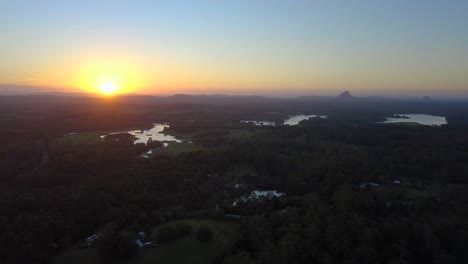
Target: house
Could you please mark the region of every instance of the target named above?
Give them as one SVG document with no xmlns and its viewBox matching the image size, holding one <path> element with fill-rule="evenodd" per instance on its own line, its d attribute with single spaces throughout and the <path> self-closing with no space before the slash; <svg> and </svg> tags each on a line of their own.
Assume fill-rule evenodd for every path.
<svg viewBox="0 0 468 264">
<path fill-rule="evenodd" d="M 155 246 L 157 245 L 153 240 L 152 242 L 151 237 L 147 236 L 148 235 L 144 232 L 142 231 L 137 233 L 138 238 L 137 239 L 135 242 L 139 248 L 141 248 L 151 246 Z"/>
<path fill-rule="evenodd" d="M 137 239 L 136 242 L 137 246 L 141 248 L 142 248 L 146 245 L 139 239 Z"/>
<path fill-rule="evenodd" d="M 366 182 L 361 183 L 359 186 L 360 189 L 364 189 L 368 188 L 379 187 L 380 185 L 380 184 L 372 182 L 364 181 Z"/>
<path fill-rule="evenodd" d="M 237 189 L 238 188 L 244 187 L 246 185 L 242 184 L 235 184 L 234 187 L 235 188 Z"/>
<path fill-rule="evenodd" d="M 241 215 L 233 214 L 225 214 L 224 217 L 230 219 L 236 220 L 240 220 L 241 219 Z"/>
<path fill-rule="evenodd" d="M 94 234 L 92 235 L 87 238 L 86 237 L 86 242 L 93 242 L 98 238 L 100 237 L 100 234 Z"/>
<path fill-rule="evenodd" d="M 94 245 L 97 240 L 97 239 L 102 235 L 98 233 L 92 235 L 87 238 L 86 237 L 85 243 L 84 245 L 88 247 Z"/>
</svg>

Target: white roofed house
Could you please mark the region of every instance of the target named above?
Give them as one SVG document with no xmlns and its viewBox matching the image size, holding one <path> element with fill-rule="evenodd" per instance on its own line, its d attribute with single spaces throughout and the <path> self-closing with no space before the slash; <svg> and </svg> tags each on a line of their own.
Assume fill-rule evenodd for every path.
<svg viewBox="0 0 468 264">
<path fill-rule="evenodd" d="M 361 183 L 359 186 L 359 187 L 361 190 L 368 189 L 375 187 L 379 187 L 380 185 L 380 184 L 372 182 L 364 181 L 366 182 Z"/>
<path fill-rule="evenodd" d="M 137 239 L 136 242 L 137 246 L 141 248 L 143 248 L 145 246 L 143 242 L 139 239 Z"/>
<path fill-rule="evenodd" d="M 102 234 L 97 233 L 92 235 L 87 238 L 86 239 L 84 245 L 85 246 L 87 247 L 94 246 L 97 240 L 101 235 Z"/>
<path fill-rule="evenodd" d="M 136 241 L 135 242 L 139 248 L 143 248 L 149 246 L 156 246 L 156 244 L 152 239 L 151 237 L 146 234 L 147 233 L 140 231 L 142 232 L 138 232 Z"/>
</svg>

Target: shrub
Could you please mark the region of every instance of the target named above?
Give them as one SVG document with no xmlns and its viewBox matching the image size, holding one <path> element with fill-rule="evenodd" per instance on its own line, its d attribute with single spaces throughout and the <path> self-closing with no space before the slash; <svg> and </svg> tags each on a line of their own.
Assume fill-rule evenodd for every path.
<svg viewBox="0 0 468 264">
<path fill-rule="evenodd" d="M 207 227 L 202 226 L 202 227 L 199 228 L 196 234 L 196 238 L 201 241 L 208 241 L 212 240 L 213 236 L 212 230 Z"/>
<path fill-rule="evenodd" d="M 184 236 L 189 236 L 192 232 L 192 226 L 188 224 L 182 223 L 180 223 L 176 225 L 176 228 L 178 232 L 179 236 L 183 237 Z"/>
<path fill-rule="evenodd" d="M 157 238 L 159 243 L 166 243 L 174 241 L 178 236 L 178 230 L 171 226 L 165 226 L 161 228 L 160 228 L 158 232 L 158 236 Z"/>
</svg>

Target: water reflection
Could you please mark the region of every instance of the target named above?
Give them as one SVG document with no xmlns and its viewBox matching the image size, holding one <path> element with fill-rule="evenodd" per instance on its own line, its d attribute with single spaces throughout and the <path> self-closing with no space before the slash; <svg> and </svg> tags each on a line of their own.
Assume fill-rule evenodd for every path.
<svg viewBox="0 0 468 264">
<path fill-rule="evenodd" d="M 165 124 L 153 124 L 153 128 L 152 128 L 148 130 L 134 130 L 118 132 L 113 132 L 106 135 L 103 135 L 99 137 L 104 138 L 109 135 L 127 133 L 135 137 L 136 139 L 133 144 L 136 144 L 141 143 L 146 144 L 150 138 L 154 141 L 171 141 L 179 143 L 182 142 L 182 141 L 171 135 L 168 135 L 163 133 L 164 129 L 169 128 L 169 125 Z"/>
<path fill-rule="evenodd" d="M 150 158 L 153 153 L 153 150 L 155 150 L 155 149 L 151 149 L 146 152 L 140 155 L 139 157 L 144 158 Z M 164 141 L 162 148 L 164 148 L 168 147 L 169 143 L 165 142 Z M 155 148 L 157 149 L 159 148 Z"/>
<path fill-rule="evenodd" d="M 301 121 L 311 119 L 309 118 L 314 118 L 318 117 L 324 119 L 328 118 L 327 117 L 326 115 L 294 115 L 296 116 L 291 116 L 286 120 L 284 121 L 284 125 L 298 125 Z"/>
<path fill-rule="evenodd" d="M 290 125 L 288 126 L 298 125 L 301 121 L 311 119 L 309 118 L 314 118 L 318 117 L 323 119 L 327 119 L 327 115 L 305 115 L 302 114 L 298 115 L 294 115 L 289 117 L 288 119 L 284 120 L 283 125 Z M 255 120 L 241 120 L 241 123 L 248 124 L 252 124 L 255 126 L 275 126 L 276 124 L 277 123 L 271 121 Z"/>
<path fill-rule="evenodd" d="M 259 191 L 261 190 L 256 190 L 247 195 L 243 196 L 237 199 L 233 202 L 233 206 L 236 206 L 238 202 L 247 202 L 255 200 L 260 198 L 263 197 L 273 198 L 274 197 L 281 197 L 285 195 L 285 193 L 278 192 L 275 190 L 267 190 Z"/>
<path fill-rule="evenodd" d="M 446 117 L 421 114 L 397 114 L 392 117 L 387 118 L 387 120 L 381 123 L 417 123 L 423 125 L 433 126 L 437 126 L 446 125 L 447 123 Z"/>
<path fill-rule="evenodd" d="M 247 120 L 241 120 L 241 123 L 248 124 L 253 124 L 255 126 L 275 126 L 276 124 L 275 122 L 269 121 L 263 121 Z"/>
</svg>

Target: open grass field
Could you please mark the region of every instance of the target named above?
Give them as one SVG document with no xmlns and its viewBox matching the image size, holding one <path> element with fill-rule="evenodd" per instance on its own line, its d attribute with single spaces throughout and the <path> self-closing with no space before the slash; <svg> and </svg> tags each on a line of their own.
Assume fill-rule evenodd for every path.
<svg viewBox="0 0 468 264">
<path fill-rule="evenodd" d="M 202 147 L 192 143 L 183 142 L 179 143 L 173 142 L 169 142 L 168 146 L 166 148 L 162 148 L 155 150 L 154 150 L 157 154 L 157 151 L 161 151 L 167 154 L 175 154 L 173 155 L 179 154 L 185 152 L 197 151 L 202 149 Z"/>
<path fill-rule="evenodd" d="M 96 131 L 94 132 L 77 133 L 76 135 L 72 135 L 65 137 L 61 137 L 57 139 L 58 141 L 65 142 L 69 142 L 79 144 L 93 144 L 97 143 L 102 142 L 102 139 L 99 137 L 113 131 Z"/>
<path fill-rule="evenodd" d="M 396 125 L 412 127 L 417 127 L 424 126 L 416 122 L 393 122 L 391 123 L 384 123 L 382 124 L 391 125 Z"/>
<path fill-rule="evenodd" d="M 154 249 L 146 250 L 140 254 L 140 258 L 130 263 L 146 264 L 155 263 L 180 264 L 184 263 L 201 264 L 211 263 L 216 255 L 216 246 L 214 241 L 206 242 L 199 242 L 193 235 L 200 226 L 205 226 L 210 228 L 213 232 L 213 238 L 222 231 L 234 235 L 237 231 L 238 226 L 236 223 L 223 221 L 192 219 L 194 220 L 185 220 L 175 221 L 167 224 L 175 227 L 179 223 L 191 224 L 193 232 L 191 236 L 179 239 L 171 243 L 160 246 Z M 153 231 L 153 234 L 157 234 L 159 228 L 163 227 L 165 225 L 156 227 Z"/>
<path fill-rule="evenodd" d="M 216 131 L 221 132 L 227 132 L 227 136 L 232 139 L 237 138 L 248 137 L 253 136 L 257 134 L 262 131 L 262 127 L 253 127 L 249 128 L 241 127 L 233 127 L 227 126 L 225 127 L 217 128 Z M 168 134 L 175 136 L 178 138 L 183 139 L 189 139 L 208 133 L 210 133 L 210 130 L 206 129 L 199 129 L 199 130 L 192 132 L 185 132 L 183 133 L 175 131 L 169 130 Z"/>
<path fill-rule="evenodd" d="M 165 147 L 157 148 L 152 150 L 152 154 L 149 155 L 156 157 L 160 155 L 169 156 L 175 156 L 182 153 L 196 151 L 202 150 L 203 148 L 202 146 L 191 143 L 183 142 L 179 143 L 175 142 L 167 142 L 169 146 Z"/>
<path fill-rule="evenodd" d="M 99 258 L 97 254 L 97 252 L 95 248 L 80 248 L 76 247 L 69 250 L 61 254 L 54 259 L 52 263 L 55 264 L 78 264 L 82 263 L 91 264 L 100 264 Z"/>
<path fill-rule="evenodd" d="M 201 242 L 196 239 L 194 234 L 200 226 L 205 226 L 210 228 L 213 232 L 213 238 L 222 232 L 233 235 L 237 234 L 238 224 L 234 222 L 203 219 L 189 219 L 187 220 L 178 220 L 162 225 L 154 227 L 153 234 L 157 234 L 159 229 L 166 225 L 170 225 L 175 226 L 179 223 L 191 224 L 192 228 L 192 235 L 178 239 L 176 241 L 153 248 L 140 249 L 137 258 L 127 261 L 118 263 L 133 264 L 151 264 L 155 263 L 168 264 L 183 264 L 187 263 L 194 264 L 204 264 L 211 263 L 214 259 L 216 255 L 216 245 L 214 241 L 205 242 Z M 89 248 L 83 249 L 77 248 L 73 248 L 54 258 L 53 264 L 100 264 L 99 259 L 95 248 Z"/>
</svg>

